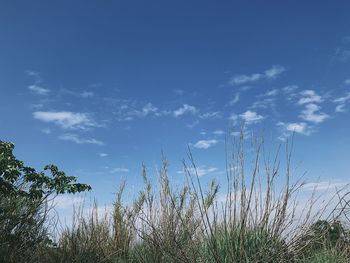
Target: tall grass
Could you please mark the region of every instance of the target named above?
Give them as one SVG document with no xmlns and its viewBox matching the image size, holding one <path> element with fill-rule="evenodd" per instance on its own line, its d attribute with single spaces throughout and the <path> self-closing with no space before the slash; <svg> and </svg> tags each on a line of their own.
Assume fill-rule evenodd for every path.
<svg viewBox="0 0 350 263">
<path fill-rule="evenodd" d="M 214 180 L 208 185 L 203 185 L 194 159 L 190 151 L 187 160 L 183 162 L 185 179 L 182 187 L 173 188 L 168 175 L 168 164 L 165 158 L 158 174 L 158 186 L 152 184 L 145 167 L 142 168 L 144 187 L 131 205 L 124 204 L 122 196 L 125 189 L 125 183 L 121 184 L 116 196 L 112 211 L 100 215 L 96 204 L 91 210 L 88 216 L 84 216 L 82 208 L 75 211 L 72 226 L 64 230 L 59 237 L 57 248 L 52 249 L 52 262 L 211 262 L 350 262 L 349 252 L 348 233 L 342 230 L 334 236 L 332 221 L 340 221 L 347 204 L 340 190 L 320 207 L 315 194 L 311 196 L 306 206 L 301 209 L 298 197 L 302 192 L 304 183 L 300 180 L 292 180 L 291 163 L 292 143 L 284 144 L 285 154 L 285 162 L 280 161 L 282 146 L 278 147 L 272 162 L 265 150 L 263 139 L 252 139 L 251 147 L 254 151 L 253 157 L 245 155 L 247 143 L 242 132 L 238 140 L 227 140 L 226 157 L 226 182 L 225 189 L 220 191 L 219 186 Z M 322 218 L 327 218 L 331 228 L 319 228 L 315 233 L 315 227 Z M 344 205 L 332 209 L 332 205 L 339 199 Z M 326 261 L 335 254 L 334 261 Z"/>
</svg>

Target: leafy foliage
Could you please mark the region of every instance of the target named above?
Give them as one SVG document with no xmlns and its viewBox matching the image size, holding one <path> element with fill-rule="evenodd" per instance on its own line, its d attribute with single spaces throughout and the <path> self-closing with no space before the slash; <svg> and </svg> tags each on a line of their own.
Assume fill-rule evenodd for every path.
<svg viewBox="0 0 350 263">
<path fill-rule="evenodd" d="M 76 183 L 76 177 L 72 176 L 67 176 L 64 172 L 59 170 L 55 165 L 46 165 L 43 172 L 38 172 L 33 168 L 25 166 L 23 162 L 17 159 L 13 154 L 14 144 L 6 142 L 0 141 L 0 194 L 4 196 L 24 196 L 33 199 L 41 199 L 53 193 L 59 194 L 68 193 L 74 193 L 91 190 L 91 186 L 84 184 Z M 46 176 L 45 171 L 51 171 L 51 176 Z"/>
<path fill-rule="evenodd" d="M 0 141 L 0 262 L 39 262 L 41 250 L 51 245 L 48 228 L 48 198 L 53 195 L 67 193 L 76 193 L 92 189 L 89 185 L 76 183 L 76 177 L 71 176 L 67 176 L 54 165 L 46 165 L 43 172 L 38 172 L 33 168 L 25 166 L 23 162 L 17 159 L 13 154 L 14 144 L 6 142 Z M 51 174 L 51 176 L 45 174 L 48 170 Z"/>
</svg>

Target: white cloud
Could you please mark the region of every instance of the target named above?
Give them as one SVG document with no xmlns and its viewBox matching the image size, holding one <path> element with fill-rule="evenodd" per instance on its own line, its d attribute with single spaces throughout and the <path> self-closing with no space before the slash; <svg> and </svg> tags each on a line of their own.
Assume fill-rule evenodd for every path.
<svg viewBox="0 0 350 263">
<path fill-rule="evenodd" d="M 152 103 L 150 103 L 146 104 L 142 109 L 142 112 L 144 116 L 146 116 L 153 113 L 157 112 L 158 108 L 157 110 L 157 107 L 153 106 Z"/>
<path fill-rule="evenodd" d="M 60 140 L 69 141 L 73 142 L 77 144 L 91 144 L 100 145 L 100 146 L 105 144 L 101 141 L 97 140 L 93 138 L 87 138 L 89 139 L 84 138 L 80 138 L 78 135 L 74 134 L 71 134 L 67 133 L 69 134 L 64 134 L 59 137 Z"/>
<path fill-rule="evenodd" d="M 196 169 L 192 167 L 187 169 L 186 173 L 187 171 L 188 172 L 193 175 L 196 174 L 198 174 L 199 177 L 204 176 L 211 173 L 219 171 L 218 170 L 218 168 L 214 167 L 208 167 L 204 165 L 197 167 L 196 168 Z M 182 171 L 178 171 L 177 173 L 182 174 L 183 174 L 186 172 Z"/>
<path fill-rule="evenodd" d="M 264 71 L 264 73 L 256 73 L 249 75 L 237 75 L 232 78 L 229 82 L 231 85 L 239 85 L 243 84 L 252 83 L 262 79 L 273 79 L 275 78 L 283 72 L 285 71 L 285 67 L 278 65 L 274 65 L 269 69 Z"/>
<path fill-rule="evenodd" d="M 30 70 L 26 70 L 25 72 L 28 76 L 39 77 L 40 77 L 40 74 L 38 72 Z"/>
<path fill-rule="evenodd" d="M 262 76 L 264 75 L 257 73 L 250 75 L 237 75 L 230 80 L 230 84 L 234 85 L 238 85 L 243 84 L 254 82 L 259 80 L 264 77 Z"/>
<path fill-rule="evenodd" d="M 230 135 L 236 137 L 240 136 L 241 132 L 239 131 L 234 131 L 230 133 Z"/>
<path fill-rule="evenodd" d="M 41 77 L 39 72 L 34 71 L 30 70 L 26 70 L 25 73 L 27 75 L 34 78 L 36 84 L 41 83 L 42 81 Z"/>
<path fill-rule="evenodd" d="M 333 100 L 333 102 L 339 104 L 336 107 L 335 111 L 338 112 L 345 112 L 345 108 L 346 104 L 350 101 L 350 92 L 348 92 L 345 96 L 337 98 L 338 99 Z"/>
<path fill-rule="evenodd" d="M 151 103 L 147 103 L 147 104 L 143 106 L 140 110 L 133 109 L 127 112 L 126 113 L 127 117 L 126 115 L 125 120 L 132 120 L 134 116 L 135 117 L 146 117 L 150 115 L 160 116 L 162 114 L 158 112 L 158 108 L 156 107 Z M 125 108 L 121 108 L 124 109 L 128 109 L 129 107 L 125 105 L 121 105 Z"/>
<path fill-rule="evenodd" d="M 99 153 L 97 154 L 101 157 L 107 157 L 109 155 L 106 153 Z"/>
<path fill-rule="evenodd" d="M 312 191 L 316 190 L 320 191 L 329 190 L 334 190 L 337 188 L 341 188 L 347 185 L 348 183 L 340 181 L 322 181 L 318 182 L 311 182 L 307 183 L 302 186 L 302 189 L 306 191 Z"/>
<path fill-rule="evenodd" d="M 59 94 L 62 95 L 69 95 L 82 98 L 90 98 L 95 96 L 95 93 L 91 91 L 85 91 L 87 90 L 80 92 L 82 91 L 78 91 L 67 89 L 63 89 L 63 88 L 59 90 Z"/>
<path fill-rule="evenodd" d="M 94 95 L 94 93 L 90 91 L 83 91 L 80 95 L 81 97 L 86 98 L 93 97 Z"/>
<path fill-rule="evenodd" d="M 274 107 L 275 105 L 276 98 L 274 97 L 267 97 L 262 100 L 255 101 L 249 108 L 254 109 L 261 108 L 265 108 L 263 109 Z"/>
<path fill-rule="evenodd" d="M 63 128 L 64 129 L 84 129 L 90 127 L 95 127 L 96 125 L 94 122 L 87 114 L 83 113 L 79 113 L 64 111 L 58 111 L 60 112 L 52 111 L 47 111 L 49 112 L 42 111 L 38 111 L 33 113 L 34 118 L 47 123 L 53 123 Z"/>
<path fill-rule="evenodd" d="M 288 93 L 287 94 L 292 92 L 299 88 L 297 85 L 288 85 L 290 86 L 286 86 L 282 88 L 282 90 L 284 93 Z"/>
<path fill-rule="evenodd" d="M 240 94 L 238 93 L 236 93 L 234 97 L 229 103 L 230 106 L 232 106 L 236 104 L 239 100 L 240 98 Z"/>
<path fill-rule="evenodd" d="M 193 145 L 194 148 L 201 149 L 207 149 L 217 144 L 218 142 L 217 140 L 213 139 L 209 140 L 200 140 Z"/>
<path fill-rule="evenodd" d="M 183 106 L 173 112 L 173 115 L 176 117 L 178 117 L 183 115 L 187 113 L 194 114 L 195 114 L 199 111 L 196 108 L 196 107 L 186 104 L 183 104 Z"/>
<path fill-rule="evenodd" d="M 311 103 L 319 103 L 323 101 L 323 98 L 319 95 L 313 90 L 303 90 L 305 91 L 301 91 L 300 94 L 302 97 L 299 99 L 298 104 L 301 105 Z"/>
<path fill-rule="evenodd" d="M 350 100 L 350 92 L 348 92 L 345 96 L 341 97 L 338 98 L 333 100 L 333 102 L 337 103 L 341 103 L 341 104 L 345 103 Z"/>
<path fill-rule="evenodd" d="M 66 195 L 58 195 L 53 201 L 55 208 L 62 209 L 71 209 L 75 206 L 79 206 L 83 204 L 84 203 L 84 199 L 83 196 L 81 196 L 65 194 Z"/>
<path fill-rule="evenodd" d="M 202 119 L 217 118 L 221 118 L 221 113 L 217 111 L 215 112 L 210 112 L 204 113 L 199 116 Z"/>
<path fill-rule="evenodd" d="M 218 135 L 223 135 L 226 133 L 222 130 L 215 130 L 213 133 L 213 134 Z"/>
<path fill-rule="evenodd" d="M 113 168 L 111 171 L 111 173 L 128 173 L 129 171 L 129 169 L 120 167 L 116 167 L 118 168 Z"/>
<path fill-rule="evenodd" d="M 320 112 L 318 111 L 322 108 L 321 107 L 315 104 L 311 103 L 306 105 L 304 110 L 301 112 L 300 117 L 305 120 L 311 122 L 317 123 L 321 123 L 330 116 L 322 112 Z"/>
<path fill-rule="evenodd" d="M 289 123 L 279 122 L 276 124 L 281 130 L 281 135 L 277 138 L 283 141 L 295 132 L 296 133 L 302 134 L 308 136 L 312 134 L 314 130 L 308 124 L 304 122 L 296 123 Z"/>
<path fill-rule="evenodd" d="M 273 65 L 271 69 L 266 70 L 265 73 L 266 78 L 272 79 L 270 78 L 275 78 L 286 70 L 285 69 L 283 66 L 277 65 Z"/>
<path fill-rule="evenodd" d="M 51 91 L 48 89 L 46 89 L 35 84 L 28 86 L 28 89 L 32 92 L 38 95 L 46 95 Z"/>
<path fill-rule="evenodd" d="M 263 96 L 268 97 L 275 96 L 279 93 L 278 89 L 271 89 L 273 90 L 268 90 L 267 92 L 263 94 Z"/>
<path fill-rule="evenodd" d="M 300 123 L 290 123 L 286 125 L 286 130 L 299 133 L 304 133 L 306 129 L 307 125 L 306 123 L 302 122 Z"/>
<path fill-rule="evenodd" d="M 198 119 L 197 121 L 196 119 L 195 121 L 186 125 L 187 127 L 191 129 L 198 125 L 199 123 Z"/>
<path fill-rule="evenodd" d="M 348 60 L 350 57 L 350 50 L 348 49 L 341 48 L 337 48 L 335 52 L 335 56 L 334 54 L 333 59 L 335 59 L 339 61 L 344 62 L 348 61 Z"/>
<path fill-rule="evenodd" d="M 246 124 L 250 124 L 259 122 L 265 118 L 262 116 L 257 114 L 256 112 L 248 110 L 248 111 L 245 112 L 240 115 L 241 119 L 243 119 L 244 120 Z"/>
<path fill-rule="evenodd" d="M 335 112 L 345 112 L 345 104 L 339 104 L 341 105 L 337 105 L 335 109 Z"/>
<path fill-rule="evenodd" d="M 344 82 L 344 84 L 349 85 L 350 85 L 350 79 L 346 79 Z"/>
</svg>

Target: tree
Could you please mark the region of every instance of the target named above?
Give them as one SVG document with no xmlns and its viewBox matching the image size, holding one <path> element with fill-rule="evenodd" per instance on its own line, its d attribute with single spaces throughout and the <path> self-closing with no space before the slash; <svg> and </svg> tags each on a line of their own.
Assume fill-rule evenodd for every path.
<svg viewBox="0 0 350 263">
<path fill-rule="evenodd" d="M 33 168 L 25 166 L 23 162 L 17 159 L 13 154 L 14 144 L 7 142 L 0 141 L 0 262 L 24 262 L 39 261 L 32 256 L 39 254 L 33 251 L 37 251 L 50 244 L 49 232 L 46 225 L 48 218 L 47 214 L 49 197 L 66 193 L 76 193 L 91 190 L 90 186 L 86 184 L 77 183 L 77 178 L 73 176 L 68 176 L 54 165 L 47 165 L 42 172 L 38 172 Z"/>
</svg>

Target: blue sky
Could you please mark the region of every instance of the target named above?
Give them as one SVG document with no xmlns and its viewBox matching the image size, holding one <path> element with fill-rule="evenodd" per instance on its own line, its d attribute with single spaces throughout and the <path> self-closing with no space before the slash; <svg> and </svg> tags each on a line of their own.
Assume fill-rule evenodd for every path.
<svg viewBox="0 0 350 263">
<path fill-rule="evenodd" d="M 77 175 L 80 181 L 91 184 L 94 189 L 93 194 L 102 202 L 110 202 L 121 179 L 126 179 L 130 193 L 140 185 L 140 169 L 143 162 L 152 174 L 160 165 L 162 150 L 169 160 L 172 180 L 182 182 L 181 161 L 186 156 L 187 146 L 191 148 L 201 172 L 202 181 L 212 178 L 224 179 L 224 135 L 230 129 L 237 133 L 239 123 L 245 120 L 247 132 L 253 130 L 264 134 L 272 149 L 295 132 L 294 160 L 298 168 L 297 177 L 307 170 L 307 179 L 334 182 L 347 182 L 350 168 L 349 158 L 350 144 L 350 17 L 348 13 L 350 3 L 346 1 L 241 1 L 14 1 L 0 1 L 0 139 L 15 142 L 17 156 L 28 164 L 39 169 L 49 163 L 54 163 L 70 174 Z"/>
</svg>

